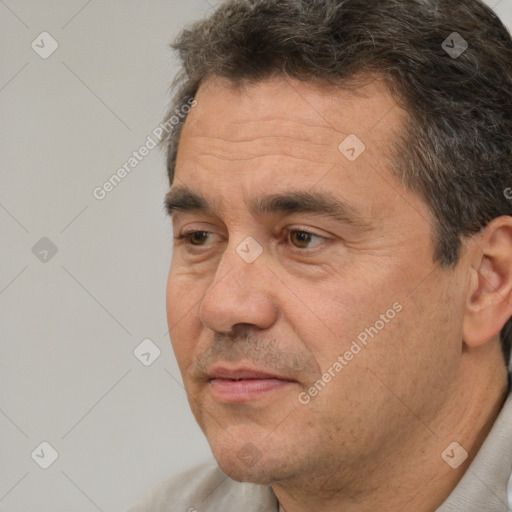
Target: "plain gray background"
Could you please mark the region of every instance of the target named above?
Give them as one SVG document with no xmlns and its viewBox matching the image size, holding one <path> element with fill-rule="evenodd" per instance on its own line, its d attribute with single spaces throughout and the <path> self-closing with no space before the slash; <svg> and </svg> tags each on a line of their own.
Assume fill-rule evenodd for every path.
<svg viewBox="0 0 512 512">
<path fill-rule="evenodd" d="M 171 256 L 172 230 L 161 206 L 167 186 L 163 154 L 155 148 L 101 201 L 92 192 L 110 178 L 144 143 L 161 121 L 169 98 L 168 86 L 177 69 L 168 45 L 186 23 L 208 13 L 217 0 L 162 1 L 122 0 L 24 1 L 0 0 L 0 114 L 1 124 L 0 225 L 1 234 L 0 297 L 0 510 L 10 512 L 123 511 L 160 479 L 211 456 L 208 445 L 191 415 L 169 340 L 165 311 L 165 287 Z M 512 28 L 512 0 L 489 0 L 508 26 Z M 52 451 L 41 442 L 48 442 L 59 456 L 46 470 L 39 466 L 52 461 Z M 147 338 L 152 344 L 141 346 L 143 364 L 133 352 Z M 53 43 L 58 48 L 47 57 Z"/>
</svg>

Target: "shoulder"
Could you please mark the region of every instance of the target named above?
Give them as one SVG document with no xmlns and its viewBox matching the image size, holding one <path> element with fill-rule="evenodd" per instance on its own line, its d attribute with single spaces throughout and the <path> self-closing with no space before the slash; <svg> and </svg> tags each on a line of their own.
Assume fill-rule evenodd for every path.
<svg viewBox="0 0 512 512">
<path fill-rule="evenodd" d="M 270 487 L 249 483 L 243 483 L 232 480 L 221 471 L 215 461 L 208 461 L 159 482 L 132 507 L 126 512 L 221 512 L 277 512 L 278 508 L 276 497 Z"/>
</svg>

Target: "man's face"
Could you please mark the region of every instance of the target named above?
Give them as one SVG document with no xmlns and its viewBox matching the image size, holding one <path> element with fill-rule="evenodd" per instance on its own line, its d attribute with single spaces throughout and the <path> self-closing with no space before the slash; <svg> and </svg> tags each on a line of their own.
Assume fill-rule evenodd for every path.
<svg viewBox="0 0 512 512">
<path fill-rule="evenodd" d="M 173 189 L 186 188 L 205 202 L 174 196 L 173 234 L 197 233 L 175 243 L 168 284 L 167 311 L 172 342 L 193 412 L 221 468 L 234 479 L 270 484 L 304 474 L 355 479 L 360 471 L 423 442 L 455 385 L 460 355 L 463 280 L 458 273 L 441 270 L 432 262 L 432 217 L 424 201 L 404 188 L 388 169 L 387 152 L 406 116 L 377 81 L 353 93 L 277 78 L 237 88 L 218 78 L 202 85 L 182 133 Z"/>
</svg>

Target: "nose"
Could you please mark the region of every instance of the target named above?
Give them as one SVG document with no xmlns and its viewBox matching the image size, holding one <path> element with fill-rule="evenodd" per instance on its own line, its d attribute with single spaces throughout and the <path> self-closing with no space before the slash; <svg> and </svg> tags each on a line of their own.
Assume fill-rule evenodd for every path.
<svg viewBox="0 0 512 512">
<path fill-rule="evenodd" d="M 273 293 L 272 272 L 266 265 L 264 253 L 254 261 L 248 264 L 233 247 L 227 247 L 218 265 L 214 281 L 208 289 L 201 301 L 199 307 L 199 318 L 202 324 L 206 327 L 220 333 L 229 334 L 240 328 L 269 329 L 277 319 L 277 310 L 275 297 Z"/>
</svg>

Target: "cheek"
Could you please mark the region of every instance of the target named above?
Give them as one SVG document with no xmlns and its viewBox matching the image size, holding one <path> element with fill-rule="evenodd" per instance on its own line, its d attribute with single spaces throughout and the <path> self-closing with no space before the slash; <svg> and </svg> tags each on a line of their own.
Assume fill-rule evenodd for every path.
<svg viewBox="0 0 512 512">
<path fill-rule="evenodd" d="M 365 341 L 370 338 L 370 333 L 375 334 L 375 323 L 379 332 L 389 330 L 389 326 L 400 314 L 400 304 L 393 305 L 399 301 L 400 294 L 393 289 L 393 284 L 387 282 L 390 276 L 381 276 L 380 282 L 378 274 L 366 271 L 360 274 L 354 271 L 336 282 L 308 294 L 309 303 L 315 305 L 315 312 L 317 317 L 315 323 L 318 329 L 325 331 L 325 336 L 314 335 L 311 339 L 315 341 L 316 349 L 322 357 L 342 354 L 351 347 L 352 342 L 359 340 Z M 296 319 L 304 325 L 304 316 L 296 314 Z M 380 315 L 385 315 L 383 320 Z"/>
<path fill-rule="evenodd" d="M 416 346 L 416 350 L 425 354 L 440 352 L 451 352 L 453 346 L 458 344 L 463 314 L 463 302 L 459 287 L 455 281 L 441 271 L 435 271 L 414 288 L 406 297 L 404 303 L 404 322 L 407 318 L 407 327 L 411 340 Z"/>
<path fill-rule="evenodd" d="M 432 280 L 424 283 L 411 294 L 404 293 L 399 300 L 402 306 L 401 312 L 367 345 L 365 363 L 382 386 L 382 391 L 392 399 L 399 398 L 411 407 L 427 421 L 438 409 L 457 374 L 457 367 L 460 356 L 460 349 L 458 321 L 460 317 L 460 308 L 453 294 L 443 293 L 444 282 L 432 275 Z"/>
<path fill-rule="evenodd" d="M 191 360 L 196 341 L 199 337 L 200 328 L 200 324 L 197 318 L 200 298 L 197 292 L 199 287 L 197 285 L 191 286 L 189 281 L 175 272 L 174 273 L 172 267 L 168 278 L 166 294 L 166 306 L 169 334 L 174 353 L 181 371 L 183 372 Z"/>
<path fill-rule="evenodd" d="M 202 280 L 195 276 L 181 270 L 177 266 L 171 265 L 168 277 L 166 292 L 166 306 L 168 323 L 170 328 L 183 320 L 188 316 L 190 316 L 195 305 L 199 303 L 206 290 L 207 287 L 202 285 Z"/>
<path fill-rule="evenodd" d="M 386 396 L 377 399 L 378 393 L 389 394 L 382 382 L 389 383 L 402 394 L 403 375 L 396 369 L 412 358 L 417 362 L 420 355 L 410 343 L 409 335 L 417 320 L 418 306 L 411 304 L 407 297 L 406 281 L 393 274 L 371 271 L 367 268 L 344 273 L 343 278 L 313 289 L 310 283 L 307 297 L 313 313 L 303 306 L 300 310 L 288 307 L 288 321 L 294 326 L 298 335 L 310 351 L 320 367 L 324 380 L 328 382 L 316 405 L 336 403 L 352 404 L 360 410 L 364 418 L 364 405 L 372 395 L 378 403 L 384 404 Z M 417 365 L 409 365 L 412 379 L 418 370 Z"/>
<path fill-rule="evenodd" d="M 181 287 L 178 284 L 174 275 L 171 267 L 168 278 L 167 282 L 166 295 L 166 308 L 168 324 L 170 329 L 175 324 L 176 320 L 179 316 L 181 307 L 180 303 L 177 299 L 179 296 Z"/>
</svg>

